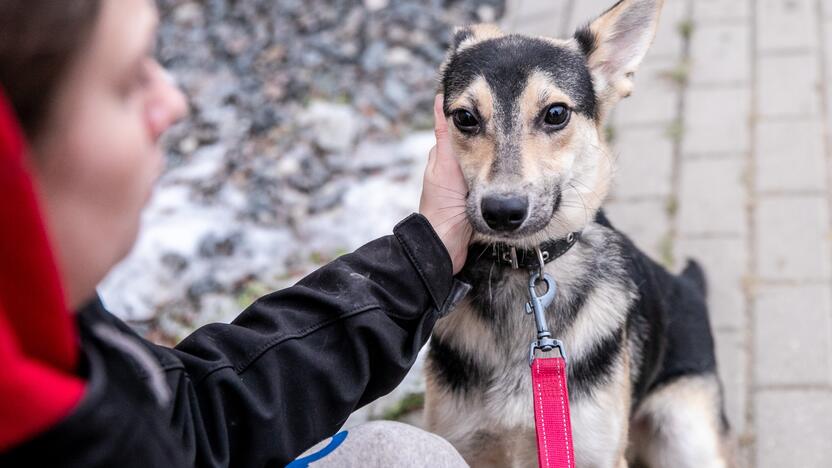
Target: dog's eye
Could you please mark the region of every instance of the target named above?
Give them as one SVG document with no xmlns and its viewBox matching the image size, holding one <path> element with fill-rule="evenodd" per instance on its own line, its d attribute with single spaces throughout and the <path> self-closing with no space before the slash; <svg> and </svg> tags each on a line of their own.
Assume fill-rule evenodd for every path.
<svg viewBox="0 0 832 468">
<path fill-rule="evenodd" d="M 570 112 L 569 108 L 562 104 L 554 104 L 548 108 L 545 114 L 544 120 L 546 124 L 560 128 L 563 128 L 569 120 Z"/>
<path fill-rule="evenodd" d="M 461 109 L 453 112 L 453 119 L 455 124 L 459 130 L 469 133 L 475 132 L 479 127 L 479 122 L 475 116 L 470 112 L 466 110 Z"/>
</svg>

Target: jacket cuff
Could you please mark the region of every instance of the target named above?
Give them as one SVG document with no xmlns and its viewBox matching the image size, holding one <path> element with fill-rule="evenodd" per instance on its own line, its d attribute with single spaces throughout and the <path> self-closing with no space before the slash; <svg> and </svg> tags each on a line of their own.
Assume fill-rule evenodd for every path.
<svg viewBox="0 0 832 468">
<path fill-rule="evenodd" d="M 395 237 L 402 246 L 429 293 L 437 310 L 441 310 L 451 290 L 453 282 L 453 268 L 452 261 L 443 243 L 426 218 L 421 214 L 413 213 L 395 226 L 394 231 Z"/>
</svg>

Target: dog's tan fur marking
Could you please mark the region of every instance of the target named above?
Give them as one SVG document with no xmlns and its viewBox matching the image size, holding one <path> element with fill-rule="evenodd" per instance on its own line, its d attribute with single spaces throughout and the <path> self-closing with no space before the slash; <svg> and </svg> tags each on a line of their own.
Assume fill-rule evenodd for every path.
<svg viewBox="0 0 832 468">
<path fill-rule="evenodd" d="M 458 53 L 472 46 L 484 41 L 501 37 L 504 35 L 497 25 L 488 23 L 483 23 L 457 29 L 457 31 L 464 29 L 470 32 L 471 36 L 460 43 L 456 50 Z"/>
<path fill-rule="evenodd" d="M 575 285 L 589 267 L 583 262 L 589 250 L 606 241 L 605 230 L 591 221 L 609 191 L 614 159 L 602 136 L 604 121 L 613 105 L 632 90 L 632 75 L 654 37 L 663 0 L 624 0 L 589 25 L 596 41 L 587 58 L 598 112 L 572 112 L 568 125 L 558 131 L 546 131 L 539 121 L 542 111 L 555 102 L 575 106 L 567 93 L 542 71 L 530 74 L 517 101 L 507 105 L 498 101 L 485 78 L 479 77 L 446 104 L 448 112 L 463 109 L 478 113 L 482 127 L 476 135 L 462 134 L 448 117 L 454 148 L 471 191 L 468 202 L 478 209 L 483 193 L 520 193 L 528 195 L 529 213 L 554 212 L 543 220 L 538 231 L 511 239 L 512 244 L 526 248 L 582 230 L 581 243 L 544 269 L 566 290 Z M 624 330 L 619 351 L 603 381 L 573 399 L 571 408 L 576 467 L 626 467 L 635 455 L 657 467 L 724 466 L 729 456 L 720 432 L 718 381 L 702 377 L 678 379 L 643 400 L 631 418 L 633 386 L 640 368 L 640 350 L 626 333 L 629 309 L 637 298 L 637 287 L 620 282 L 598 285 L 588 292 L 578 315 L 569 323 L 548 312 L 553 334 L 564 341 L 569 357 L 570 372 L 576 372 L 576 363 L 590 356 L 594 347 Z M 535 337 L 532 322 L 521 313 L 528 272 L 505 272 L 492 295 L 490 274 L 487 302 L 500 310 L 477 310 L 470 300 L 464 299 L 454 312 L 435 323 L 434 336 L 469 358 L 475 356 L 481 375 L 466 390 L 453 390 L 427 365 L 425 413 L 427 427 L 452 443 L 471 466 L 530 467 L 537 465 L 532 399 L 521 391 L 531 386 L 526 345 Z M 443 74 L 452 54 L 504 35 L 494 24 L 463 28 L 470 35 L 461 41 L 442 66 Z M 584 53 L 579 41 L 541 38 L 556 46 Z M 488 314 L 507 314 L 517 302 L 517 315 L 503 316 L 499 327 L 488 321 Z M 487 242 L 503 239 L 484 234 L 476 231 L 474 241 Z M 558 190 L 562 201 L 558 209 L 552 207 Z M 511 126 L 504 123 L 507 115 L 513 119 Z M 505 162 L 497 157 L 518 158 Z M 690 429 L 692 436 L 677 432 Z"/>
<path fill-rule="evenodd" d="M 720 398 L 718 380 L 712 375 L 682 377 L 653 392 L 640 405 L 634 414 L 631 434 L 632 454 L 652 468 L 668 467 L 691 468 L 697 467 L 720 468 L 730 467 L 730 450 L 724 438 L 720 437 L 720 416 L 718 412 Z"/>
<path fill-rule="evenodd" d="M 568 126 L 561 131 L 552 134 L 548 134 L 535 128 L 535 123 L 544 109 L 552 104 L 561 103 L 566 104 L 570 108 L 575 107 L 572 99 L 552 82 L 551 78 L 541 71 L 537 71 L 531 74 L 519 99 L 519 121 L 521 125 L 521 138 L 520 147 L 524 181 L 540 184 L 541 178 L 548 174 L 563 172 L 571 166 L 574 159 L 574 153 L 570 143 L 574 135 L 574 126 Z"/>
<path fill-rule="evenodd" d="M 488 169 L 493 163 L 496 153 L 496 148 L 493 138 L 470 137 L 462 133 L 453 123 L 453 117 L 448 116 L 448 124 L 452 137 L 452 143 L 464 173 L 470 178 L 468 182 L 471 186 L 471 177 L 480 180 L 487 180 L 489 173 Z M 461 109 L 478 112 L 484 125 L 486 134 L 493 134 L 495 130 L 493 121 L 494 109 L 494 99 L 490 88 L 487 82 L 483 77 L 478 77 L 469 87 L 466 91 L 449 103 L 448 109 L 451 114 L 455 111 Z"/>
</svg>

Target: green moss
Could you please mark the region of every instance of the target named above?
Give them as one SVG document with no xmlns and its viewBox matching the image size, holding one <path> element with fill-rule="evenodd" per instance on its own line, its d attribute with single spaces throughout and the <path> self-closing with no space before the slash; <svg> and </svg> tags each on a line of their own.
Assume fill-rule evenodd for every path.
<svg viewBox="0 0 832 468">
<path fill-rule="evenodd" d="M 679 34 L 685 41 L 690 40 L 692 36 L 695 29 L 695 25 L 693 21 L 688 19 L 678 23 L 677 28 Z"/>
<path fill-rule="evenodd" d="M 685 87 L 688 83 L 690 72 L 690 64 L 688 60 L 683 60 L 673 67 L 662 72 L 661 75 L 663 78 L 668 80 L 680 87 Z"/>
<path fill-rule="evenodd" d="M 680 143 L 684 135 L 684 126 L 681 120 L 676 120 L 667 126 L 666 135 L 672 142 L 676 143 Z"/>
<path fill-rule="evenodd" d="M 673 240 L 669 232 L 662 240 L 659 247 L 660 253 L 660 261 L 666 268 L 671 269 L 674 264 L 674 253 L 673 255 L 674 245 Z"/>
<path fill-rule="evenodd" d="M 393 420 L 397 421 L 402 419 L 406 415 L 414 411 L 421 410 L 424 406 L 424 393 L 408 393 L 392 407 L 385 411 L 381 418 L 385 420 Z"/>
<path fill-rule="evenodd" d="M 246 283 L 239 291 L 236 295 L 235 300 L 236 303 L 240 309 L 247 307 L 260 297 L 273 291 L 273 288 L 268 287 L 265 283 L 257 280 L 251 280 Z"/>
<path fill-rule="evenodd" d="M 675 216 L 678 210 L 678 199 L 674 196 L 672 196 L 667 199 L 666 203 L 665 208 L 667 215 L 671 218 Z"/>
<path fill-rule="evenodd" d="M 604 128 L 605 134 L 605 141 L 610 144 L 614 143 L 617 135 L 617 131 L 616 129 L 613 125 L 609 125 Z"/>
</svg>

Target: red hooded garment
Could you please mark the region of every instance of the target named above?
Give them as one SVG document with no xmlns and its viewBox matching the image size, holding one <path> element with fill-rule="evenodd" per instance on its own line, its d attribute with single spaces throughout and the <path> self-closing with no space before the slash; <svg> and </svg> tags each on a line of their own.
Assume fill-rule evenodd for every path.
<svg viewBox="0 0 832 468">
<path fill-rule="evenodd" d="M 74 324 L 66 306 L 59 273 L 52 252 L 26 160 L 24 139 L 8 102 L 0 89 L 0 368 L 0 452 L 38 434 L 68 415 L 82 397 L 84 382 L 75 375 L 79 346 L 76 340 Z"/>
</svg>

